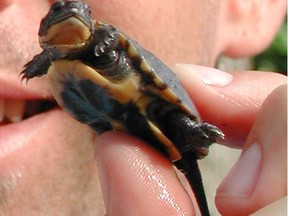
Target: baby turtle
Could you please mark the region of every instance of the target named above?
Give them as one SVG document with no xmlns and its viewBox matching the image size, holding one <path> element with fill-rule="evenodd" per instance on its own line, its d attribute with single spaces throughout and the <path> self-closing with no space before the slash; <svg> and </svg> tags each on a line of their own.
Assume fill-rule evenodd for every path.
<svg viewBox="0 0 288 216">
<path fill-rule="evenodd" d="M 224 138 L 223 133 L 216 127 L 210 124 L 201 122 L 196 108 L 172 71 L 156 57 L 137 43 L 118 30 L 115 26 L 97 21 L 92 20 L 89 6 L 81 1 L 57 1 L 53 3 L 48 13 L 41 21 L 39 32 L 39 41 L 43 51 L 26 64 L 22 74 L 22 79 L 27 79 L 48 74 L 52 93 L 59 105 L 79 121 L 88 125 L 99 134 L 113 129 L 125 131 L 142 139 L 154 147 L 173 162 L 186 176 L 195 194 L 202 215 L 209 215 L 206 199 L 198 166 L 197 159 L 202 158 L 207 155 L 209 146 L 219 138 Z"/>
</svg>

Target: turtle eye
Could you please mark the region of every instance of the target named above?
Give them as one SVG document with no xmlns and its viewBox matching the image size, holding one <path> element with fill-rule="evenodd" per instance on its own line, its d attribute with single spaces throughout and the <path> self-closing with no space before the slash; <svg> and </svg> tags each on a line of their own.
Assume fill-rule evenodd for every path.
<svg viewBox="0 0 288 216">
<path fill-rule="evenodd" d="M 65 4 L 65 2 L 61 0 L 62 1 L 56 1 L 56 2 L 52 4 L 51 9 L 51 11 L 56 12 L 60 10 L 61 10 L 61 9 Z"/>
</svg>

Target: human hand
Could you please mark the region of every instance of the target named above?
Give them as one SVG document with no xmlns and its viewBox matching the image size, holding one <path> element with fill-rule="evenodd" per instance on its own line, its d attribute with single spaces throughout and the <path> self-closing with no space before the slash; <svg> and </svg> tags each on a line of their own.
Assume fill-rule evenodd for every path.
<svg viewBox="0 0 288 216">
<path fill-rule="evenodd" d="M 241 147 L 243 151 L 239 160 L 217 190 L 216 203 L 218 209 L 222 215 L 247 215 L 260 209 L 281 198 L 286 196 L 286 156 L 287 142 L 286 135 L 287 131 L 286 124 L 286 84 L 286 77 L 271 73 L 262 73 L 249 71 L 245 72 L 236 72 L 231 75 L 217 70 L 197 66 L 179 65 L 176 69 L 177 74 L 199 111 L 203 119 L 220 127 L 226 135 L 225 145 Z M 108 215 L 191 215 L 195 214 L 190 198 L 180 183 L 169 161 L 144 142 L 128 135 L 118 132 L 109 132 L 104 134 L 97 139 L 98 166 L 103 192 L 104 199 Z M 284 211 L 286 202 L 276 209 L 280 213 Z M 273 211 L 273 215 L 277 215 L 277 211 Z"/>
</svg>

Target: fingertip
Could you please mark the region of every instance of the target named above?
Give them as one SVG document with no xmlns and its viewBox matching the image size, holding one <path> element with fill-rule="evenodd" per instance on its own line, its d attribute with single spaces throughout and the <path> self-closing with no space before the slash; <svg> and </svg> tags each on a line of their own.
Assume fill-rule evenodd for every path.
<svg viewBox="0 0 288 216">
<path fill-rule="evenodd" d="M 277 87 L 287 82 L 287 77 L 275 73 L 250 71 L 243 71 L 227 73 L 217 69 L 194 65 L 178 65 L 174 70 L 197 108 L 203 120 L 215 125 L 223 131 L 225 135 L 225 140 L 221 141 L 222 144 L 232 147 L 242 148 L 249 133 L 255 121 L 257 115 L 266 97 Z"/>
<path fill-rule="evenodd" d="M 241 157 L 231 171 L 218 188 L 215 202 L 219 211 L 225 215 L 248 215 L 284 196 L 287 195 L 287 106 L 287 85 L 282 85 L 275 89 L 264 102 L 246 142 Z"/>
<path fill-rule="evenodd" d="M 187 215 L 194 215 L 194 211 L 190 198 L 180 183 L 170 162 L 159 153 L 144 142 L 127 134 L 114 131 L 105 133 L 97 138 L 98 157 L 97 161 L 100 178 L 107 215 Z"/>
<path fill-rule="evenodd" d="M 262 162 L 262 155 L 261 148 L 256 142 L 247 148 L 242 154 L 237 163 L 236 163 L 220 185 L 217 190 L 215 199 L 215 203 L 219 212 L 224 215 L 247 215 L 251 213 L 251 208 L 246 208 L 251 202 L 251 198 L 252 194 L 257 186 L 256 186 L 260 174 Z"/>
</svg>

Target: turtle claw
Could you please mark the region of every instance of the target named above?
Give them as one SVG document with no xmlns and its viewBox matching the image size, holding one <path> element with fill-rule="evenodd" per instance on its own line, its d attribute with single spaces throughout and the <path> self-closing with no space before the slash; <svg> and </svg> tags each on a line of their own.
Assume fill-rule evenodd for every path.
<svg viewBox="0 0 288 216">
<path fill-rule="evenodd" d="M 26 81 L 26 85 L 27 85 L 30 78 L 26 76 L 26 68 L 22 69 L 24 70 L 19 74 L 20 80 L 21 85 L 25 79 Z"/>
<path fill-rule="evenodd" d="M 21 81 L 21 82 L 26 79 L 26 84 L 28 83 L 29 79 L 37 76 L 39 77 L 47 73 L 49 66 L 50 68 L 51 62 L 51 58 L 48 51 L 45 50 L 40 53 L 34 56 L 32 60 L 25 64 L 24 67 L 23 71 L 20 73 Z"/>
<path fill-rule="evenodd" d="M 95 33 L 95 39 L 94 44 L 95 44 L 94 48 L 94 52 L 96 57 L 100 57 L 102 55 L 111 51 L 117 47 L 118 45 L 118 36 L 119 34 L 118 29 L 112 26 L 105 25 L 100 29 L 95 30 L 94 35 Z"/>
<path fill-rule="evenodd" d="M 106 48 L 109 48 L 109 42 L 105 41 L 101 42 L 102 43 L 98 42 L 98 43 L 94 48 L 94 52 L 96 57 L 98 57 L 105 53 L 107 51 L 105 50 L 109 50 Z"/>
<path fill-rule="evenodd" d="M 207 134 L 209 140 L 210 140 L 215 143 L 216 139 L 221 138 L 219 139 L 224 139 L 225 136 L 223 132 L 217 127 L 213 125 L 207 123 L 203 123 L 201 126 L 202 131 L 206 134 Z"/>
<path fill-rule="evenodd" d="M 106 49 L 105 43 L 99 46 L 99 51 L 100 49 L 101 53 L 104 53 L 105 51 L 105 47 Z"/>
<path fill-rule="evenodd" d="M 94 50 L 95 56 L 98 57 L 102 55 L 103 54 L 108 52 L 114 48 L 114 42 L 115 44 L 114 38 L 106 37 L 108 38 L 104 38 L 103 41 L 97 43 L 97 45 L 95 45 Z"/>
</svg>

